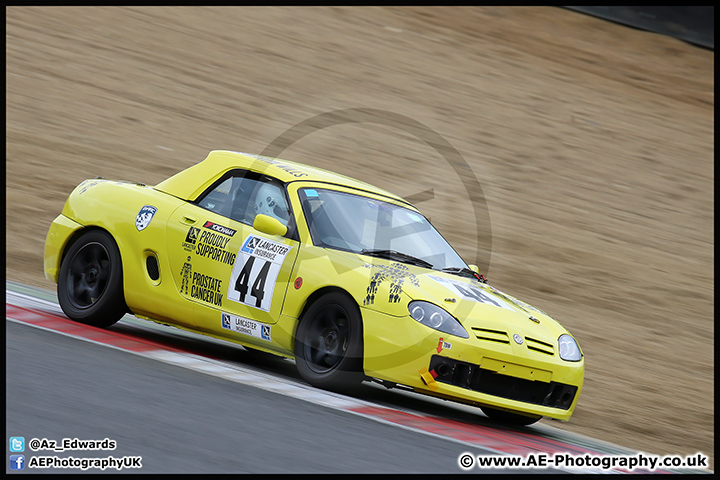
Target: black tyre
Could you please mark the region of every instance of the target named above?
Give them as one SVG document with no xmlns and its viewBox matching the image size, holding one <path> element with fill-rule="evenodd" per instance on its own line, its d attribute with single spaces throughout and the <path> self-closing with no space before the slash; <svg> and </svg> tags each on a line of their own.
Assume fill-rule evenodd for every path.
<svg viewBox="0 0 720 480">
<path fill-rule="evenodd" d="M 323 296 L 313 303 L 303 316 L 299 324 L 295 340 L 295 354 L 298 371 L 304 380 L 316 387 L 330 390 L 347 391 L 360 384 L 364 377 L 362 366 L 363 362 L 362 322 L 359 309 L 352 299 L 340 292 L 333 292 Z"/>
<path fill-rule="evenodd" d="M 528 416 L 509 412 L 488 407 L 481 407 L 482 411 L 492 420 L 501 423 L 518 426 L 527 426 L 535 423 L 543 417 L 534 415 Z"/>
<path fill-rule="evenodd" d="M 116 242 L 107 232 L 100 230 L 93 230 L 84 234 L 72 245 L 63 258 L 58 279 L 58 298 L 60 306 L 66 315 L 73 320 L 98 327 L 107 327 L 117 322 L 128 311 L 124 299 L 122 265 L 120 255 Z"/>
</svg>

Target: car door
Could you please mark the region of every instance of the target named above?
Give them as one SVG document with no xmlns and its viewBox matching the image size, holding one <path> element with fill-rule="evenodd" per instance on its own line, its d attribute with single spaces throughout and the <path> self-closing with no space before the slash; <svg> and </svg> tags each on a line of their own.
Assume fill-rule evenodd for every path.
<svg viewBox="0 0 720 480">
<path fill-rule="evenodd" d="M 264 326 L 276 323 L 280 314 L 299 245 L 284 185 L 272 177 L 244 170 L 234 170 L 223 176 L 194 201 L 178 208 L 169 218 L 167 233 L 173 280 L 180 295 L 195 303 L 194 328 L 227 336 L 238 335 L 249 342 L 270 340 L 270 328 Z M 255 216 L 259 213 L 275 217 L 289 228 L 285 236 L 265 234 L 252 227 Z"/>
</svg>

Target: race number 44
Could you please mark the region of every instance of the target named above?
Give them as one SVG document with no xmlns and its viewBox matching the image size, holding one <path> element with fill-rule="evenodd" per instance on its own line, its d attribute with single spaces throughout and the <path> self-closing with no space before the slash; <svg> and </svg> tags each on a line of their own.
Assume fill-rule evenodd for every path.
<svg viewBox="0 0 720 480">
<path fill-rule="evenodd" d="M 249 235 L 243 243 L 236 258 L 228 288 L 227 299 L 266 311 L 270 310 L 274 289 L 280 269 L 285 258 L 293 247 L 254 235 Z"/>
</svg>

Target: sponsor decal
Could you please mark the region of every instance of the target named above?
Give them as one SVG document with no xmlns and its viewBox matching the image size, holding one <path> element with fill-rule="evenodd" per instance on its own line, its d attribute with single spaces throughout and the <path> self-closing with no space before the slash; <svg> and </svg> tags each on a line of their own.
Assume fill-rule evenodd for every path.
<svg viewBox="0 0 720 480">
<path fill-rule="evenodd" d="M 303 283 L 303 279 L 301 277 L 297 277 L 295 281 L 294 282 L 294 288 L 296 289 L 300 289 Z"/>
<path fill-rule="evenodd" d="M 259 242 L 261 237 L 249 236 L 244 243 L 241 249 L 242 251 L 247 253 L 252 254 L 255 248 Z"/>
<path fill-rule="evenodd" d="M 246 240 L 241 248 L 241 251 L 253 255 L 264 258 L 270 261 L 275 262 L 276 257 L 280 257 L 282 261 L 292 247 L 270 240 L 261 237 L 250 235 Z"/>
<path fill-rule="evenodd" d="M 197 241 L 197 245 L 194 253 L 201 257 L 205 257 L 226 264 L 231 265 L 235 263 L 236 254 L 225 249 L 231 239 L 225 234 L 216 233 L 212 231 L 202 230 Z M 233 229 L 233 234 L 236 232 Z"/>
<path fill-rule="evenodd" d="M 429 275 L 427 276 L 442 284 L 447 288 L 467 300 L 473 301 L 502 308 L 513 311 L 518 311 L 503 300 L 483 290 L 475 285 L 457 280 L 437 276 Z"/>
<path fill-rule="evenodd" d="M 205 228 L 211 229 L 215 231 L 231 237 L 236 233 L 236 230 L 215 223 L 207 220 L 203 226 Z"/>
<path fill-rule="evenodd" d="M 235 152 L 247 156 L 248 156 L 264 162 L 275 166 L 291 174 L 296 177 L 300 177 L 307 176 L 307 173 L 302 172 L 299 168 L 300 167 L 284 164 L 278 159 L 261 155 L 258 155 L 240 152 Z"/>
<path fill-rule="evenodd" d="M 221 293 L 222 289 L 222 280 L 197 272 L 193 272 L 190 291 L 190 297 L 194 298 L 207 303 L 217 306 L 222 306 L 223 293 Z"/>
<path fill-rule="evenodd" d="M 189 255 L 186 260 L 181 269 L 181 276 L 182 280 L 181 281 L 180 293 L 187 295 L 189 291 L 189 287 L 192 276 L 192 269 L 191 258 Z"/>
<path fill-rule="evenodd" d="M 78 195 L 82 195 L 84 193 L 89 189 L 94 186 L 100 183 L 101 182 L 95 181 L 88 181 L 86 180 L 79 185 L 83 187 L 78 194 Z"/>
<path fill-rule="evenodd" d="M 250 336 L 267 341 L 271 341 L 271 326 L 253 320 L 223 312 L 221 315 L 221 322 L 222 328 L 234 331 L 234 332 Z"/>
<path fill-rule="evenodd" d="M 193 250 L 195 248 L 199 233 L 200 233 L 200 229 L 196 227 L 190 227 L 187 233 L 185 240 L 182 244 L 183 248 L 187 251 Z"/>
<path fill-rule="evenodd" d="M 237 254 L 237 260 L 234 264 L 233 269 L 228 287 L 227 298 L 233 301 L 257 308 L 267 312 L 270 308 L 278 274 L 284 260 L 293 247 L 252 234 L 245 239 Z"/>
<path fill-rule="evenodd" d="M 437 348 L 437 352 L 439 353 L 444 349 L 448 350 L 452 348 L 452 344 L 448 342 L 445 342 L 442 336 L 439 340 Z"/>
<path fill-rule="evenodd" d="M 542 314 L 548 316 L 545 312 L 533 306 L 519 300 L 493 287 L 488 285 L 489 288 L 497 295 L 527 312 L 534 312 Z M 541 322 L 530 314 L 530 319 L 536 323 Z"/>
<path fill-rule="evenodd" d="M 302 172 L 301 170 L 294 166 L 280 164 L 276 164 L 277 167 L 287 172 L 295 177 L 300 177 L 307 176 L 307 173 Z"/>
<path fill-rule="evenodd" d="M 150 205 L 146 205 L 141 208 L 136 217 L 136 227 L 138 231 L 142 231 L 149 225 L 157 211 L 156 207 Z"/>
<path fill-rule="evenodd" d="M 375 298 L 379 287 L 383 281 L 388 280 L 390 283 L 388 302 L 392 303 L 396 303 L 400 301 L 403 286 L 406 280 L 416 286 L 419 286 L 417 276 L 409 271 L 408 267 L 404 264 L 395 262 L 388 265 L 373 265 L 365 264 L 366 268 L 374 269 L 378 270 L 372 275 L 369 285 L 366 290 L 366 296 L 363 302 L 364 306 L 374 304 Z"/>
</svg>

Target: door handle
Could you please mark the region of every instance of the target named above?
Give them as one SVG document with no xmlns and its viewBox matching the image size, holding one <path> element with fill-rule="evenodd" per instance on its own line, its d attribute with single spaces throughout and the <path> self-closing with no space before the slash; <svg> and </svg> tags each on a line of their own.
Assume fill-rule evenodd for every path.
<svg viewBox="0 0 720 480">
<path fill-rule="evenodd" d="M 183 216 L 181 219 L 181 223 L 183 223 L 187 225 L 191 225 L 195 224 L 197 220 L 193 217 L 189 216 Z"/>
</svg>

